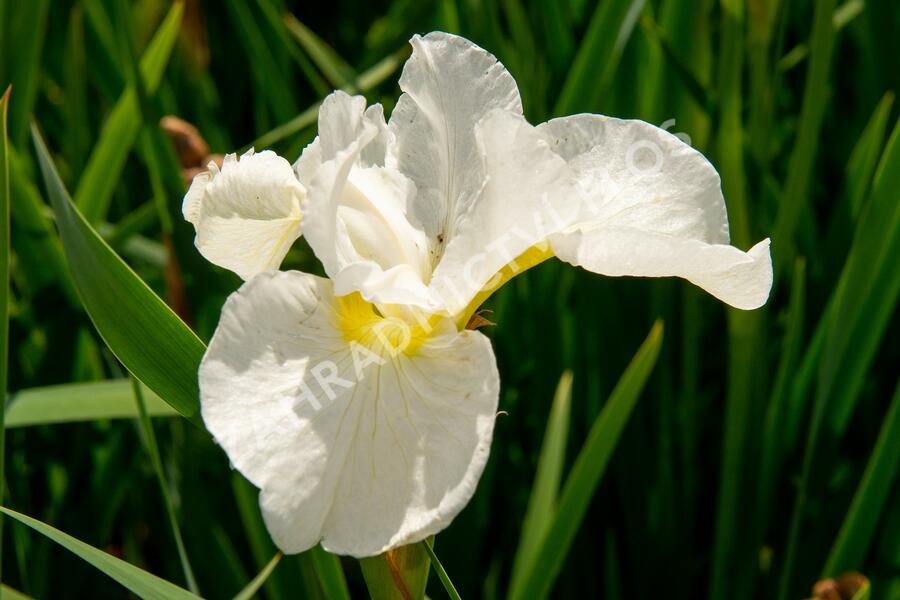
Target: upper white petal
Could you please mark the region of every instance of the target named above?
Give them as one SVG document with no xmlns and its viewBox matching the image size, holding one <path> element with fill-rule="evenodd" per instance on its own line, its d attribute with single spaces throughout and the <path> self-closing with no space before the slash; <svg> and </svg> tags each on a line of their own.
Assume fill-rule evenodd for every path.
<svg viewBox="0 0 900 600">
<path fill-rule="evenodd" d="M 433 293 L 452 315 L 458 313 L 491 279 L 503 267 L 534 245 L 545 243 L 549 235 L 571 224 L 578 212 L 579 204 L 574 188 L 574 174 L 563 158 L 553 152 L 539 130 L 532 126 L 520 115 L 513 112 L 496 109 L 487 114 L 476 126 L 476 140 L 484 166 L 485 184 L 468 211 L 460 215 L 455 233 L 450 239 L 433 275 L 432 286 Z"/>
<path fill-rule="evenodd" d="M 729 304 L 744 309 L 756 308 L 765 303 L 772 284 L 768 239 L 745 253 L 729 245 L 728 224 L 719 175 L 704 156 L 668 132 L 641 121 L 627 121 L 596 115 L 576 115 L 572 117 L 552 120 L 539 126 L 557 153 L 568 160 L 576 175 L 583 204 L 577 222 L 565 232 L 550 237 L 554 253 L 563 260 L 601 274 L 645 276 L 678 276 L 689 280 Z"/>
<path fill-rule="evenodd" d="M 254 154 L 251 149 L 238 160 L 234 154 L 226 156 L 220 170 L 211 162 L 209 170 L 195 177 L 183 201 L 184 218 L 194 225 L 196 232 L 195 244 L 203 256 L 215 264 L 233 271 L 246 280 L 258 273 L 278 268 L 293 242 L 300 236 L 301 204 L 306 192 L 304 187 L 297 179 L 289 163 L 270 150 Z"/>
<path fill-rule="evenodd" d="M 420 540 L 445 528 L 472 496 L 488 456 L 496 410 L 499 384 L 494 357 L 487 338 L 474 331 L 457 332 L 452 326 L 437 328 L 409 354 L 383 354 L 380 363 L 346 340 L 345 306 L 334 295 L 329 281 L 293 271 L 259 275 L 228 299 L 200 370 L 201 405 L 204 422 L 238 470 L 262 490 L 260 500 L 266 524 L 280 550 L 299 553 L 321 541 L 326 550 L 363 557 Z"/>
<path fill-rule="evenodd" d="M 416 35 L 410 41 L 413 51 L 402 72 L 399 85 L 403 91 L 391 115 L 389 127 L 396 141 L 388 147 L 388 164 L 395 166 L 415 183 L 418 192 L 414 216 L 423 225 L 436 258 L 442 253 L 442 245 L 452 237 L 461 219 L 477 197 L 484 182 L 484 173 L 475 138 L 475 124 L 495 107 L 522 114 L 521 102 L 515 81 L 494 56 L 464 38 L 441 32 L 433 32 L 423 37 Z"/>
</svg>

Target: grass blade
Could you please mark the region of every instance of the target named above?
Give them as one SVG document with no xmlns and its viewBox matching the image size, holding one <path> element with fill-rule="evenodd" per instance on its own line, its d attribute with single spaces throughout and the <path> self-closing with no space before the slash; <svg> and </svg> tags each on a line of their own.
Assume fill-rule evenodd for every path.
<svg viewBox="0 0 900 600">
<path fill-rule="evenodd" d="M 438 576 L 444 588 L 451 600 L 461 600 L 460 596 L 456 589 L 435 553 L 432 546 L 434 537 L 429 538 L 421 543 L 427 553 Z"/>
<path fill-rule="evenodd" d="M 85 543 L 47 524 L 4 507 L 0 507 L 1 512 L 40 533 L 84 560 L 122 585 L 141 598 L 152 600 L 195 600 L 199 597 L 177 586 L 122 560 Z"/>
<path fill-rule="evenodd" d="M 335 555 L 327 552 L 320 546 L 316 546 L 308 551 L 310 555 L 315 572 L 326 598 L 336 600 L 350 600 L 350 594 L 339 558 Z"/>
<path fill-rule="evenodd" d="M 8 384 L 7 380 L 9 357 L 9 307 L 10 285 L 9 273 L 11 248 L 10 239 L 10 199 L 8 135 L 7 124 L 8 109 L 11 88 L 8 88 L 0 99 L 0 392 L 5 396 Z M 0 505 L 4 504 L 5 476 L 5 402 L 0 402 Z M 3 527 L 3 520 L 0 518 L 0 567 L 2 567 Z"/>
<path fill-rule="evenodd" d="M 123 365 L 164 400 L 186 417 L 196 419 L 199 403 L 197 372 L 205 347 L 199 339 L 169 308 L 109 247 L 90 226 L 74 206 L 58 175 L 40 135 L 35 128 L 34 133 L 35 146 L 72 274 L 85 307 L 103 339 Z"/>
<path fill-rule="evenodd" d="M 313 62 L 322 72 L 334 88 L 341 88 L 350 84 L 356 80 L 356 74 L 354 70 L 336 51 L 302 23 L 293 14 L 287 14 L 283 19 L 288 30 L 308 55 Z"/>
<path fill-rule="evenodd" d="M 509 595 L 512 600 L 523 598 L 544 598 L 548 596 L 563 564 L 590 502 L 610 460 L 630 415 L 655 365 L 662 344 L 663 326 L 658 320 L 654 325 L 644 342 L 621 377 L 604 408 L 594 423 L 565 483 L 555 512 L 537 553 L 526 569 L 527 575 L 518 595 Z"/>
<path fill-rule="evenodd" d="M 21 390 L 11 395 L 7 410 L 5 427 L 9 428 L 91 421 L 106 419 L 135 418 L 139 416 L 134 402 L 132 387 L 127 379 L 100 382 L 67 384 Z M 148 416 L 175 416 L 179 413 L 148 389 L 142 388 Z"/>
<path fill-rule="evenodd" d="M 181 530 L 179 526 L 174 504 L 170 494 L 154 430 L 146 406 L 140 382 L 132 376 L 131 380 L 134 399 L 137 407 L 145 442 L 159 486 L 183 571 L 188 588 L 192 593 L 200 594 L 183 541 Z"/>
<path fill-rule="evenodd" d="M 552 514 L 556 507 L 556 502 L 564 465 L 570 418 L 573 375 L 571 371 L 565 371 L 559 381 L 557 389 L 551 408 L 537 466 L 537 470 L 521 531 L 519 544 L 514 560 L 510 585 L 510 596 L 519 596 L 527 574 L 526 567 L 532 563 L 539 549 L 539 543 L 544 538 L 548 524 L 547 515 Z"/>
<path fill-rule="evenodd" d="M 578 112 L 595 110 L 603 95 L 607 82 L 618 65 L 622 50 L 633 29 L 644 0 L 618 0 L 599 3 L 595 11 L 566 78 L 554 109 L 554 115 L 566 115 Z"/>
<path fill-rule="evenodd" d="M 823 578 L 836 576 L 845 571 L 860 569 L 867 553 L 880 518 L 886 506 L 887 499 L 900 470 L 900 384 L 899 382 L 866 469 L 837 538 L 833 545 L 822 574 Z"/>
<path fill-rule="evenodd" d="M 404 48 L 381 60 L 375 65 L 360 75 L 355 84 L 351 84 L 342 89 L 350 94 L 365 93 L 383 82 L 396 71 L 406 58 L 409 53 L 408 48 Z M 292 119 L 265 133 L 251 144 L 252 147 L 259 149 L 267 148 L 316 123 L 320 102 L 317 102 Z"/>
<path fill-rule="evenodd" d="M 819 134 L 827 105 L 827 85 L 836 34 L 832 22 L 836 1 L 832 0 L 818 0 L 815 4 L 815 10 L 811 44 L 810 62 L 804 87 L 803 100 L 796 140 L 788 168 L 788 174 L 772 237 L 773 243 L 772 253 L 776 277 L 793 254 L 794 231 L 807 205 L 813 162 L 820 144 Z"/>
<path fill-rule="evenodd" d="M 89 223 L 95 224 L 105 218 L 115 189 L 129 153 L 137 138 L 142 122 L 140 107 L 135 89 L 129 86 L 123 93 L 108 117 L 75 191 L 75 202 Z M 183 9 L 182 2 L 175 2 L 142 57 L 140 70 L 148 93 L 153 93 L 158 87 L 179 31 Z"/>
<path fill-rule="evenodd" d="M 234 598 L 234 600 L 251 600 L 260 589 L 279 563 L 282 557 L 281 553 L 277 552 L 273 557 L 254 579 L 239 593 Z"/>
</svg>

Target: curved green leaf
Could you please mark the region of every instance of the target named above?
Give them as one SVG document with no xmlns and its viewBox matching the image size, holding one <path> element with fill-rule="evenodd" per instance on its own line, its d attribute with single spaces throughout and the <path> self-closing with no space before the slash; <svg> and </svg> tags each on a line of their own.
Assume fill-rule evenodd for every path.
<svg viewBox="0 0 900 600">
<path fill-rule="evenodd" d="M 0 512 L 24 524 L 62 546 L 121 584 L 135 594 L 146 600 L 195 600 L 199 597 L 181 588 L 135 566 L 85 543 L 47 524 L 4 507 L 0 507 Z"/>
<path fill-rule="evenodd" d="M 511 591 L 510 598 L 517 600 L 521 598 L 544 598 L 548 596 L 565 560 L 571 545 L 633 409 L 653 369 L 662 344 L 663 324 L 657 321 L 620 379 L 603 409 L 595 421 L 564 485 L 550 523 L 536 553 L 525 569 L 527 576 L 521 587 Z"/>
<path fill-rule="evenodd" d="M 72 275 L 82 301 L 98 331 L 108 346 L 125 367 L 159 396 L 187 418 L 195 417 L 199 407 L 197 373 L 205 347 L 199 339 L 159 297 L 115 253 L 90 226 L 73 204 L 56 170 L 36 127 L 33 134 L 36 151 Z"/>
</svg>

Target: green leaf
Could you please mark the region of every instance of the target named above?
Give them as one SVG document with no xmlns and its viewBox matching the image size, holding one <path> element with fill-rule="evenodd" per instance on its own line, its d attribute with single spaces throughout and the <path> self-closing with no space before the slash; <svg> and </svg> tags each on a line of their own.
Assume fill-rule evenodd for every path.
<svg viewBox="0 0 900 600">
<path fill-rule="evenodd" d="M 186 417 L 195 419 L 199 406 L 197 372 L 205 347 L 199 339 L 178 317 L 109 247 L 90 226 L 71 201 L 58 175 L 39 133 L 34 129 L 34 142 L 45 183 L 55 214 L 71 272 L 85 307 L 100 335 L 122 364 L 160 397 Z"/>
<path fill-rule="evenodd" d="M 34 599 L 4 584 L 0 584 L 0 597 L 4 600 L 32 600 Z"/>
<path fill-rule="evenodd" d="M 434 551 L 432 546 L 434 541 L 434 535 L 420 543 L 427 553 L 438 576 L 444 588 L 451 600 L 461 600 L 460 596 Z"/>
<path fill-rule="evenodd" d="M 353 68 L 330 46 L 291 14 L 286 14 L 284 20 L 286 27 L 303 48 L 313 62 L 322 72 L 329 81 L 333 87 L 340 88 L 354 83 L 356 79 L 356 74 Z"/>
<path fill-rule="evenodd" d="M 134 400 L 138 410 L 146 447 L 151 460 L 160 490 L 182 568 L 188 588 L 192 593 L 199 594 L 199 590 L 184 546 L 182 534 L 179 525 L 174 503 L 169 492 L 169 485 L 166 478 L 154 429 L 145 402 L 141 384 L 132 376 L 131 381 Z"/>
<path fill-rule="evenodd" d="M 256 594 L 269 577 L 279 563 L 282 557 L 281 552 L 277 552 L 273 557 L 253 580 L 239 593 L 234 598 L 234 600 L 251 600 Z"/>
<path fill-rule="evenodd" d="M 6 428 L 90 421 L 105 419 L 135 418 L 139 416 L 135 405 L 131 383 L 126 379 L 89 383 L 77 383 L 26 389 L 11 394 L 6 416 Z M 174 416 L 180 414 L 148 389 L 143 390 L 148 416 Z"/>
<path fill-rule="evenodd" d="M 331 600 L 350 600 L 349 591 L 339 557 L 326 551 L 319 545 L 308 551 L 316 574 L 324 592 L 325 597 Z"/>
<path fill-rule="evenodd" d="M 823 578 L 836 576 L 843 572 L 862 568 L 878 524 L 886 505 L 888 497 L 900 470 L 900 383 L 898 383 L 889 409 L 882 426 L 876 443 L 842 526 L 831 550 L 822 573 Z"/>
<path fill-rule="evenodd" d="M 406 47 L 388 56 L 360 75 L 356 83 L 349 85 L 342 89 L 348 93 L 365 93 L 383 82 L 398 69 L 410 52 Z M 317 102 L 292 119 L 282 124 L 263 135 L 253 142 L 251 146 L 257 148 L 267 148 L 280 141 L 316 123 L 320 102 Z"/>
<path fill-rule="evenodd" d="M 663 340 L 663 323 L 657 321 L 619 380 L 608 401 L 594 423 L 565 483 L 539 549 L 525 569 L 527 576 L 515 595 L 510 593 L 511 600 L 547 597 L 566 559 L 568 552 L 633 409 L 655 365 Z"/>
<path fill-rule="evenodd" d="M 7 120 L 10 94 L 11 88 L 7 88 L 0 100 L 0 392 L 4 397 L 8 386 L 9 342 L 9 314 L 10 284 L 9 275 L 11 246 L 10 241 L 10 180 Z M 5 402 L 0 402 L 0 504 L 4 503 L 5 478 Z M 0 518 L 0 566 L 2 568 L 3 524 Z"/>
<path fill-rule="evenodd" d="M 540 542 L 544 537 L 549 524 L 547 517 L 556 509 L 556 502 L 564 465 L 570 418 L 573 373 L 565 370 L 559 381 L 550 412 L 538 461 L 537 470 L 521 531 L 519 545 L 515 556 L 510 583 L 510 597 L 520 596 L 523 591 L 522 587 L 528 574 L 525 568 L 532 563 L 540 548 Z"/>
<path fill-rule="evenodd" d="M 0 507 L 0 512 L 24 524 L 62 546 L 121 584 L 135 594 L 146 600 L 195 600 L 199 597 L 133 565 L 87 544 L 47 524 L 4 507 Z"/>
<path fill-rule="evenodd" d="M 819 135 L 829 96 L 827 86 L 836 34 L 832 22 L 836 0 L 819 0 L 815 5 L 814 23 L 811 39 L 811 57 L 804 88 L 802 105 L 796 139 L 787 170 L 788 175 L 772 235 L 772 253 L 776 277 L 792 256 L 795 229 L 807 205 L 812 171 L 815 157 L 820 145 Z"/>
<path fill-rule="evenodd" d="M 90 223 L 95 224 L 105 218 L 115 189 L 130 151 L 138 136 L 142 121 L 138 97 L 133 86 L 124 91 L 107 119 L 82 176 L 78 183 L 74 197 L 76 204 Z M 182 2 L 175 2 L 148 46 L 141 60 L 140 69 L 148 93 L 153 93 L 158 87 L 179 31 L 183 9 Z"/>
<path fill-rule="evenodd" d="M 618 0 L 599 3 L 595 11 L 566 78 L 554 109 L 554 115 L 567 115 L 581 111 L 595 110 L 603 95 L 608 82 L 618 65 L 624 46 L 631 34 L 645 0 Z"/>
</svg>

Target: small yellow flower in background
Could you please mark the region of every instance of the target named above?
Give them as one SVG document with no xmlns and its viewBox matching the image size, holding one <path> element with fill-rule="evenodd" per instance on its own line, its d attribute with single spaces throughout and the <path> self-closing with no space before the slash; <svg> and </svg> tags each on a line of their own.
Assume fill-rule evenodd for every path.
<svg viewBox="0 0 900 600">
<path fill-rule="evenodd" d="M 488 338 L 464 327 L 486 297 L 509 278 L 551 256 L 600 274 L 683 277 L 734 307 L 753 310 L 766 302 L 773 278 L 767 239 L 745 252 L 729 245 L 728 223 L 718 173 L 702 155 L 666 131 L 646 123 L 586 114 L 552 120 L 535 127 L 525 121 L 515 80 L 493 56 L 461 37 L 436 32 L 410 40 L 414 50 L 399 79 L 403 93 L 387 123 L 381 105 L 366 107 L 365 99 L 336 91 L 325 100 L 319 112 L 319 134 L 293 166 L 270 151 L 226 157 L 222 167 L 196 177 L 184 200 L 184 216 L 197 228 L 196 246 L 207 259 L 240 275 L 247 282 L 229 298 L 200 369 L 201 407 L 205 424 L 238 470 L 260 489 L 260 504 L 270 533 L 281 550 L 296 554 L 320 542 L 329 551 L 361 557 L 419 541 L 446 528 L 472 496 L 488 458 L 499 394 L 499 375 Z M 321 262 L 329 278 L 276 269 L 301 232 Z"/>
</svg>

